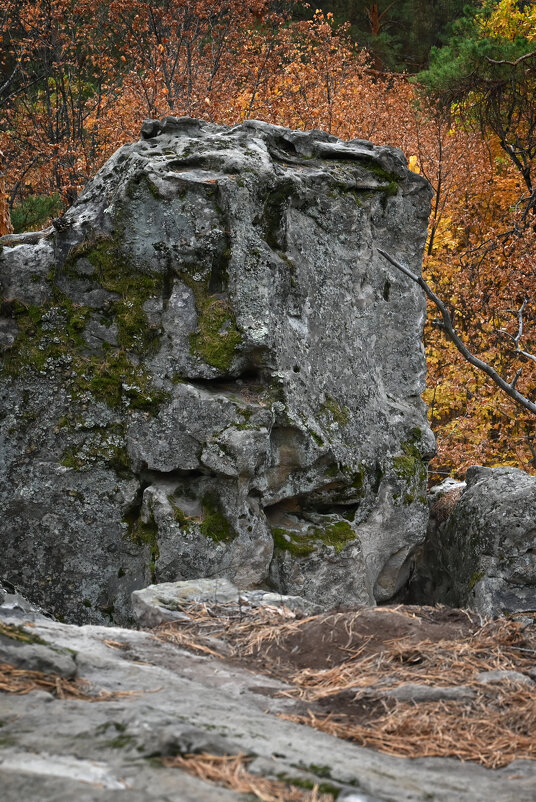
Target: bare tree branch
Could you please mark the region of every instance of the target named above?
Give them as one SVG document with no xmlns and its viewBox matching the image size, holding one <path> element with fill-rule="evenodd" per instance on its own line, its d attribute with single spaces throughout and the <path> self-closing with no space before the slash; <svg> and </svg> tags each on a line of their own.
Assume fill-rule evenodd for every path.
<svg viewBox="0 0 536 802">
<path fill-rule="evenodd" d="M 517 59 L 513 61 L 505 60 L 496 60 L 486 56 L 486 60 L 490 63 L 498 65 L 506 64 L 512 66 L 516 66 L 523 61 L 531 57 L 536 56 L 536 49 L 530 52 L 521 56 Z"/>
<path fill-rule="evenodd" d="M 519 343 L 523 335 L 523 314 L 529 298 L 525 298 L 521 306 L 518 310 L 508 310 L 518 318 L 518 332 L 513 338 L 516 347 L 515 349 L 516 353 L 520 354 L 532 361 L 536 362 L 536 356 L 523 350 L 519 347 Z"/>
<path fill-rule="evenodd" d="M 516 390 L 515 386 L 520 374 L 519 370 L 511 383 L 506 381 L 488 364 L 471 353 L 457 334 L 454 328 L 450 314 L 444 303 L 434 293 L 423 278 L 416 275 L 408 268 L 382 249 L 377 247 L 378 252 L 394 266 L 422 288 L 426 295 L 438 308 L 442 317 L 441 328 L 468 362 L 485 373 L 511 398 L 530 412 L 536 415 L 536 404 Z"/>
<path fill-rule="evenodd" d="M 529 299 L 525 298 L 519 310 L 509 309 L 507 311 L 518 318 L 518 330 L 515 336 L 503 329 L 497 329 L 498 332 L 508 337 L 515 344 L 515 353 L 523 356 L 536 363 L 536 356 L 530 353 L 525 351 L 519 347 L 519 343 L 523 335 L 523 325 L 524 327 L 523 314 Z"/>
<path fill-rule="evenodd" d="M 39 231 L 24 232 L 17 234 L 7 234 L 0 237 L 0 249 L 2 246 L 9 247 L 14 247 L 23 244 L 36 244 L 41 240 L 49 237 L 55 231 L 54 226 L 50 226 Z"/>
</svg>

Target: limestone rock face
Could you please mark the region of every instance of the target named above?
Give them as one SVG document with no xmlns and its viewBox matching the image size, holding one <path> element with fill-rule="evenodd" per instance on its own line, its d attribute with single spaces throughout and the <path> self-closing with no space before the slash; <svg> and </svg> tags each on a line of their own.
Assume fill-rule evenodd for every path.
<svg viewBox="0 0 536 802">
<path fill-rule="evenodd" d="M 429 600 L 456 606 L 468 607 L 488 616 L 496 616 L 508 613 L 536 611 L 536 478 L 516 468 L 488 468 L 476 466 L 467 470 L 466 487 L 460 489 L 449 514 L 443 521 L 437 520 L 430 528 L 427 540 L 418 561 L 418 575 L 426 578 L 426 583 L 409 600 L 416 601 L 424 596 Z"/>
<path fill-rule="evenodd" d="M 303 133 L 251 121 L 230 129 L 185 118 L 146 122 L 141 141 L 121 148 L 91 181 L 58 230 L 38 241 L 3 248 L 0 259 L 3 302 L 0 329 L 3 358 L 1 373 L 0 515 L 1 575 L 50 612 L 77 622 L 128 621 L 130 592 L 153 582 L 172 582 L 201 577 L 226 577 L 242 588 L 263 587 L 326 605 L 387 602 L 407 579 L 411 554 L 424 535 L 426 523 L 425 461 L 434 448 L 421 400 L 425 369 L 421 338 L 425 309 L 422 294 L 376 254 L 378 244 L 419 273 L 431 190 L 424 180 L 408 171 L 402 152 L 359 140 L 344 142 L 321 132 Z"/>
</svg>

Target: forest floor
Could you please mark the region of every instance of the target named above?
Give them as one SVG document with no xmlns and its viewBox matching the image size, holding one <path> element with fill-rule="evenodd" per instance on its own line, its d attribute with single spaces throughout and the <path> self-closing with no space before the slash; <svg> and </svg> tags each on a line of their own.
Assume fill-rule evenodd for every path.
<svg viewBox="0 0 536 802">
<path fill-rule="evenodd" d="M 3 802 L 76 800 L 80 802 L 115 802 L 119 793 L 123 802 L 245 802 L 254 798 L 266 802 L 402 802 L 533 802 L 536 772 L 536 627 L 532 616 L 487 621 L 471 611 L 412 606 L 364 608 L 305 616 L 281 606 L 253 606 L 242 599 L 238 604 L 186 603 L 177 612 L 181 619 L 149 630 L 61 623 L 37 614 L 0 607 L 0 782 Z"/>
<path fill-rule="evenodd" d="M 490 620 L 470 611 L 439 607 L 404 606 L 368 608 L 301 618 L 286 608 L 256 608 L 201 604 L 188 607 L 186 621 L 163 625 L 154 631 L 157 637 L 197 652 L 209 654 L 287 683 L 289 690 L 279 691 L 259 686 L 258 693 L 286 695 L 296 700 L 295 710 L 282 716 L 358 744 L 403 757 L 450 756 L 479 763 L 490 768 L 502 767 L 516 759 L 536 759 L 536 624 L 531 616 Z"/>
</svg>

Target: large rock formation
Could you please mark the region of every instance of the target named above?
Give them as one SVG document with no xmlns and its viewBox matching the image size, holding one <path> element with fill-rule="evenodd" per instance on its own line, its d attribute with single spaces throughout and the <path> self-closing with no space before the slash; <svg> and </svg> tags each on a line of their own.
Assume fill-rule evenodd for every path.
<svg viewBox="0 0 536 802">
<path fill-rule="evenodd" d="M 509 613 L 536 611 L 536 478 L 516 468 L 489 468 L 474 466 L 467 471 L 466 486 L 461 483 L 432 505 L 432 513 L 427 539 L 418 554 L 416 580 L 410 591 L 409 600 L 418 602 L 425 600 L 474 609 L 485 615 L 497 616 Z"/>
<path fill-rule="evenodd" d="M 420 398 L 425 372 L 421 335 L 425 309 L 421 292 L 386 264 L 374 249 L 378 244 L 419 272 L 430 198 L 428 183 L 408 170 L 401 152 L 357 140 L 346 143 L 322 132 L 302 133 L 252 121 L 229 129 L 184 118 L 145 123 L 140 142 L 121 148 L 105 165 L 53 231 L 35 242 L 4 247 L 0 259 L 3 302 L 0 335 L 4 349 L 1 383 L 0 511 L 1 575 L 49 611 L 78 622 L 127 621 L 129 593 L 148 584 L 208 576 L 225 576 L 241 587 L 267 587 L 327 605 L 384 602 L 392 597 L 407 578 L 409 558 L 426 527 L 425 462 L 434 445 Z"/>
</svg>

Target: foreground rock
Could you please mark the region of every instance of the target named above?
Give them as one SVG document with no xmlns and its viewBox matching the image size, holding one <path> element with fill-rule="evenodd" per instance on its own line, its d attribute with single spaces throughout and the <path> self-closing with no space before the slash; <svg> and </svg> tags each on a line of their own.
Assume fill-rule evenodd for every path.
<svg viewBox="0 0 536 802">
<path fill-rule="evenodd" d="M 467 471 L 466 484 L 449 487 L 447 494 L 432 503 L 432 513 L 427 540 L 419 555 L 416 578 L 411 591 L 411 601 L 429 603 L 433 601 L 458 607 L 468 607 L 488 616 L 498 616 L 510 613 L 536 611 L 536 478 L 516 468 L 487 468 L 476 466 Z"/>
<path fill-rule="evenodd" d="M 121 148 L 91 182 L 59 226 L 39 241 L 5 246 L 0 256 L 3 360 L 0 397 L 0 539 L 3 575 L 53 614 L 81 622 L 126 622 L 131 591 L 151 583 L 224 576 L 244 588 L 266 587 L 326 605 L 385 602 L 407 580 L 411 553 L 424 536 L 427 514 L 425 499 L 426 459 L 434 447 L 420 398 L 425 370 L 421 339 L 425 307 L 423 293 L 378 257 L 378 244 L 419 272 L 429 209 L 430 185 L 408 170 L 401 152 L 357 140 L 346 143 L 321 132 L 302 133 L 251 121 L 231 129 L 188 119 L 169 119 L 144 125 L 142 141 Z"/>
<path fill-rule="evenodd" d="M 0 693 L 0 717 L 3 723 L 0 750 L 0 784 L 3 802 L 18 802 L 22 799 L 88 802 L 108 801 L 219 802 L 253 798 L 191 776 L 182 769 L 162 766 L 162 758 L 195 753 L 232 756 L 240 753 L 249 756 L 248 770 L 255 776 L 282 779 L 293 788 L 309 788 L 317 784 L 331 801 L 338 794 L 339 802 L 423 802 L 432 798 L 438 802 L 488 802 L 491 798 L 507 802 L 532 802 L 536 775 L 533 761 L 518 761 L 498 771 L 451 759 L 425 758 L 409 760 L 377 753 L 277 716 L 297 713 L 297 700 L 277 694 L 290 688 L 283 682 L 203 654 L 187 652 L 172 643 L 159 641 L 151 633 L 95 626 L 78 627 L 41 619 L 17 632 L 41 638 L 53 650 L 73 649 L 79 680 L 88 680 L 101 694 L 101 702 L 86 697 L 61 699 L 42 689 L 23 695 Z M 424 624 L 413 614 L 403 615 L 398 611 L 368 611 L 366 621 L 398 620 L 406 633 L 415 638 Z M 448 624 L 450 635 L 468 625 L 468 618 L 461 613 Z M 414 686 L 405 686 L 406 697 L 418 700 Z M 441 623 L 435 624 L 437 638 L 441 637 Z M 4 631 L 10 619 L 3 618 Z"/>
</svg>

